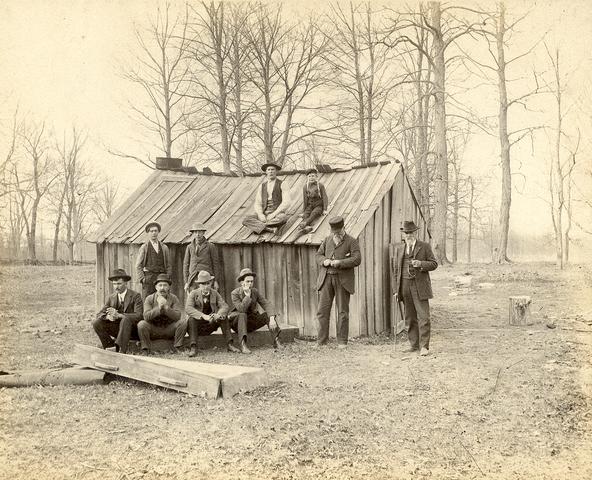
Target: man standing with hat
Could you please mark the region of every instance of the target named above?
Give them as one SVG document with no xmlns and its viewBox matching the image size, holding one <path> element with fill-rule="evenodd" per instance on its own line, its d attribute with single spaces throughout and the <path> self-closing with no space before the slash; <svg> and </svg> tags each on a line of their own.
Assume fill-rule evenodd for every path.
<svg viewBox="0 0 592 480">
<path fill-rule="evenodd" d="M 105 305 L 98 313 L 92 325 L 99 338 L 104 349 L 115 347 L 116 352 L 126 353 L 129 341 L 132 335 L 137 338 L 137 324 L 142 318 L 142 299 L 139 293 L 127 288 L 127 284 L 131 278 L 123 269 L 117 269 L 107 278 L 112 282 L 115 292 L 109 296 Z"/>
<path fill-rule="evenodd" d="M 227 317 L 229 310 L 229 306 L 217 291 L 211 289 L 211 285 L 213 278 L 208 271 L 203 270 L 199 272 L 195 280 L 197 288 L 191 291 L 186 301 L 185 310 L 188 316 L 187 321 L 191 349 L 189 355 L 191 357 L 195 357 L 198 352 L 197 345 L 199 336 L 209 335 L 221 327 L 224 336 L 227 344 L 227 350 L 233 352 L 241 352 L 233 344 L 229 321 Z"/>
<path fill-rule="evenodd" d="M 254 206 L 254 214 L 249 215 L 244 218 L 242 224 L 246 227 L 250 229 L 255 233 L 260 234 L 265 231 L 277 233 L 279 227 L 286 223 L 288 218 L 286 211 L 289 195 L 282 183 L 276 176 L 281 167 L 274 163 L 265 163 L 261 168 L 265 174 L 265 178 L 261 185 L 257 190 Z"/>
<path fill-rule="evenodd" d="M 349 305 L 350 295 L 355 292 L 355 277 L 354 268 L 361 264 L 361 254 L 358 241 L 346 233 L 344 227 L 344 219 L 340 216 L 329 219 L 331 234 L 324 239 L 317 252 L 316 257 L 319 272 L 317 282 L 317 289 L 319 293 L 319 301 L 317 313 L 318 329 L 317 345 L 321 346 L 327 343 L 329 336 L 329 326 L 331 309 L 334 297 L 337 306 L 338 318 L 336 327 L 338 348 L 345 348 L 348 342 L 349 322 Z"/>
<path fill-rule="evenodd" d="M 402 301 L 405 308 L 405 321 L 408 331 L 408 338 L 410 345 L 407 352 L 420 351 L 420 356 L 429 355 L 430 329 L 430 322 L 429 301 L 433 296 L 429 272 L 436 269 L 438 264 L 434 256 L 430 245 L 417 239 L 417 233 L 419 229 L 413 221 L 405 221 L 401 228 L 403 241 L 395 246 L 393 258 L 393 266 L 395 282 L 394 289 L 398 302 Z"/>
<path fill-rule="evenodd" d="M 151 350 L 151 340 L 159 338 L 168 339 L 174 339 L 174 345 L 172 350 L 176 353 L 183 345 L 183 340 L 187 330 L 187 323 L 185 319 L 182 319 L 182 306 L 178 298 L 170 292 L 171 280 L 169 276 L 165 274 L 159 274 L 155 281 L 155 288 L 156 292 L 147 296 L 144 302 L 144 307 L 143 320 L 139 322 L 138 327 L 139 336 L 143 353 L 149 354 Z"/>
<path fill-rule="evenodd" d="M 238 334 L 241 352 L 247 354 L 252 353 L 247 345 L 247 334 L 260 328 L 266 324 L 273 336 L 273 344 L 276 349 L 280 344 L 279 338 L 280 330 L 272 304 L 253 286 L 256 274 L 249 268 L 243 268 L 236 280 L 240 283 L 239 287 L 231 292 L 231 298 L 235 310 L 230 314 L 231 326 Z M 262 308 L 263 312 L 258 312 L 258 305 Z"/>
<path fill-rule="evenodd" d="M 205 236 L 206 228 L 203 223 L 199 223 L 191 227 L 192 240 L 186 249 L 183 264 L 184 288 L 186 292 L 190 291 L 192 284 L 199 272 L 204 271 L 208 272 L 213 278 L 221 278 L 221 272 L 219 259 L 217 250 L 214 244 L 208 242 Z M 218 282 L 214 280 L 214 289 L 218 290 Z"/>
<path fill-rule="evenodd" d="M 151 222 L 146 225 L 145 230 L 148 235 L 148 240 L 139 248 L 136 264 L 136 268 L 138 279 L 142 285 L 142 296 L 145 300 L 148 295 L 155 293 L 155 283 L 156 277 L 160 274 L 167 274 L 170 278 L 172 275 L 172 267 L 169 250 L 168 246 L 158 240 L 158 236 L 161 230 L 160 224 L 156 222 Z"/>
</svg>

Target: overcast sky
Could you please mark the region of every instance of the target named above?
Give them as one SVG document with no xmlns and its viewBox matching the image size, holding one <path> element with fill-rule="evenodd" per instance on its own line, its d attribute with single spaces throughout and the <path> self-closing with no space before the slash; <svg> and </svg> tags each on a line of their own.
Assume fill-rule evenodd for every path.
<svg viewBox="0 0 592 480">
<path fill-rule="evenodd" d="M 0 3 L 1 68 L 0 85 L 0 123 L 6 121 L 18 103 L 22 112 L 27 112 L 37 119 L 46 119 L 59 133 L 74 124 L 88 132 L 90 140 L 88 152 L 102 171 L 115 173 L 125 191 L 130 192 L 151 172 L 138 164 L 110 156 L 104 149 L 104 145 L 123 150 L 135 148 L 131 139 L 142 135 L 129 117 L 126 102 L 141 101 L 140 93 L 118 75 L 119 66 L 131 61 L 135 48 L 134 25 L 143 26 L 155 10 L 155 2 L 145 0 L 5 1 Z M 521 32 L 517 34 L 513 53 L 519 53 L 521 45 L 529 44 L 548 30 L 547 42 L 552 47 L 559 46 L 564 56 L 571 104 L 576 99 L 590 103 L 589 97 L 582 94 L 592 92 L 589 86 L 592 70 L 592 1 L 507 1 L 509 13 L 531 7 L 532 11 Z M 550 220 L 545 203 L 540 199 L 545 181 L 545 163 L 548 159 L 549 145 L 544 136 L 539 134 L 533 152 L 529 142 L 514 150 L 514 168 L 521 171 L 515 177 L 516 188 L 512 212 L 512 230 L 519 232 L 550 230 Z M 478 134 L 471 141 L 466 154 L 472 158 L 469 168 L 477 175 L 497 174 L 498 154 L 496 140 Z M 474 107 L 495 112 L 496 91 L 484 89 L 467 100 Z M 590 164 L 592 129 L 588 112 L 588 121 L 582 123 L 582 132 L 585 138 L 582 159 Z M 516 77 L 545 62 L 544 51 L 539 47 L 535 62 L 529 60 L 519 65 L 520 72 L 513 73 Z M 494 177 L 489 194 L 499 197 L 499 182 Z M 551 100 L 548 96 L 537 104 L 542 110 L 549 106 Z M 318 2 L 300 1 L 301 8 L 313 8 Z M 587 218 L 592 225 L 592 215 Z"/>
</svg>

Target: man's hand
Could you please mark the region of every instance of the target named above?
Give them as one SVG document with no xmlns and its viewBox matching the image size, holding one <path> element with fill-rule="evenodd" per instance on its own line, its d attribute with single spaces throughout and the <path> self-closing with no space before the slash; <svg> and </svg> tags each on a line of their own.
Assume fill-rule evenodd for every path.
<svg viewBox="0 0 592 480">
<path fill-rule="evenodd" d="M 202 317 L 202 319 L 208 322 L 211 322 L 212 318 L 212 315 L 203 314 Z"/>
<path fill-rule="evenodd" d="M 251 296 L 251 292 L 250 288 L 249 290 L 244 289 L 246 290 L 243 290 L 245 295 L 246 296 L 250 297 Z"/>
<path fill-rule="evenodd" d="M 220 319 L 220 315 L 218 313 L 214 313 L 210 315 L 210 323 L 214 323 L 218 321 Z"/>
<path fill-rule="evenodd" d="M 334 259 L 335 260 L 330 260 L 330 266 L 336 268 L 340 264 L 340 260 Z"/>
<path fill-rule="evenodd" d="M 114 321 L 114 320 L 113 316 L 109 313 L 106 315 L 106 319 L 109 321 Z"/>
<path fill-rule="evenodd" d="M 421 266 L 421 261 L 415 259 L 411 261 L 412 266 L 415 268 L 420 268 Z"/>
<path fill-rule="evenodd" d="M 323 261 L 323 266 L 328 267 L 331 265 L 331 261 L 330 259 L 326 259 L 324 260 Z"/>
<path fill-rule="evenodd" d="M 258 214 L 258 219 L 262 222 L 266 222 L 267 220 L 266 216 L 263 214 Z"/>
<path fill-rule="evenodd" d="M 167 302 L 166 298 L 160 295 L 157 295 L 156 299 L 158 305 L 161 309 L 166 306 Z"/>
</svg>

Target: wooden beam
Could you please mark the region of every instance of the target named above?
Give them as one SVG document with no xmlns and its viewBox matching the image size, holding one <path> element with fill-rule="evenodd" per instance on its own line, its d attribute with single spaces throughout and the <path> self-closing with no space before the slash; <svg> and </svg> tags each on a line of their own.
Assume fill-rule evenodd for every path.
<svg viewBox="0 0 592 480">
<path fill-rule="evenodd" d="M 247 367 L 231 365 L 210 364 L 191 361 L 164 359 L 160 358 L 126 355 L 84 345 L 76 344 L 74 350 L 73 358 L 76 363 L 87 367 L 125 377 L 190 394 L 203 395 L 209 398 L 231 397 L 240 391 L 246 391 L 267 383 L 264 371 L 260 368 Z"/>
</svg>

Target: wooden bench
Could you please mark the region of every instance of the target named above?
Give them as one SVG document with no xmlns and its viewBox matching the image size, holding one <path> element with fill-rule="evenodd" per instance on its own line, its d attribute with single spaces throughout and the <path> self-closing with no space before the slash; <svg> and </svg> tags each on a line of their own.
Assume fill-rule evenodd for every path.
<svg viewBox="0 0 592 480">
<path fill-rule="evenodd" d="M 224 338 L 220 329 L 210 335 L 200 336 L 198 340 L 198 347 L 200 350 L 205 349 L 210 349 L 215 347 L 222 349 L 226 349 L 226 343 Z M 271 346 L 273 341 L 272 336 L 266 325 L 258 330 L 248 334 L 248 343 L 249 347 L 259 347 L 268 345 Z M 280 341 L 285 344 L 293 342 L 299 335 L 299 327 L 288 325 L 280 325 L 281 330 Z M 152 351 L 157 352 L 163 352 L 171 349 L 173 345 L 173 339 L 158 339 L 152 341 Z M 138 352 L 140 349 L 139 341 L 131 340 L 127 351 L 134 352 Z M 237 334 L 232 332 L 234 345 L 238 347 L 240 343 Z M 184 346 L 189 348 L 189 338 L 187 335 L 184 340 Z"/>
</svg>

